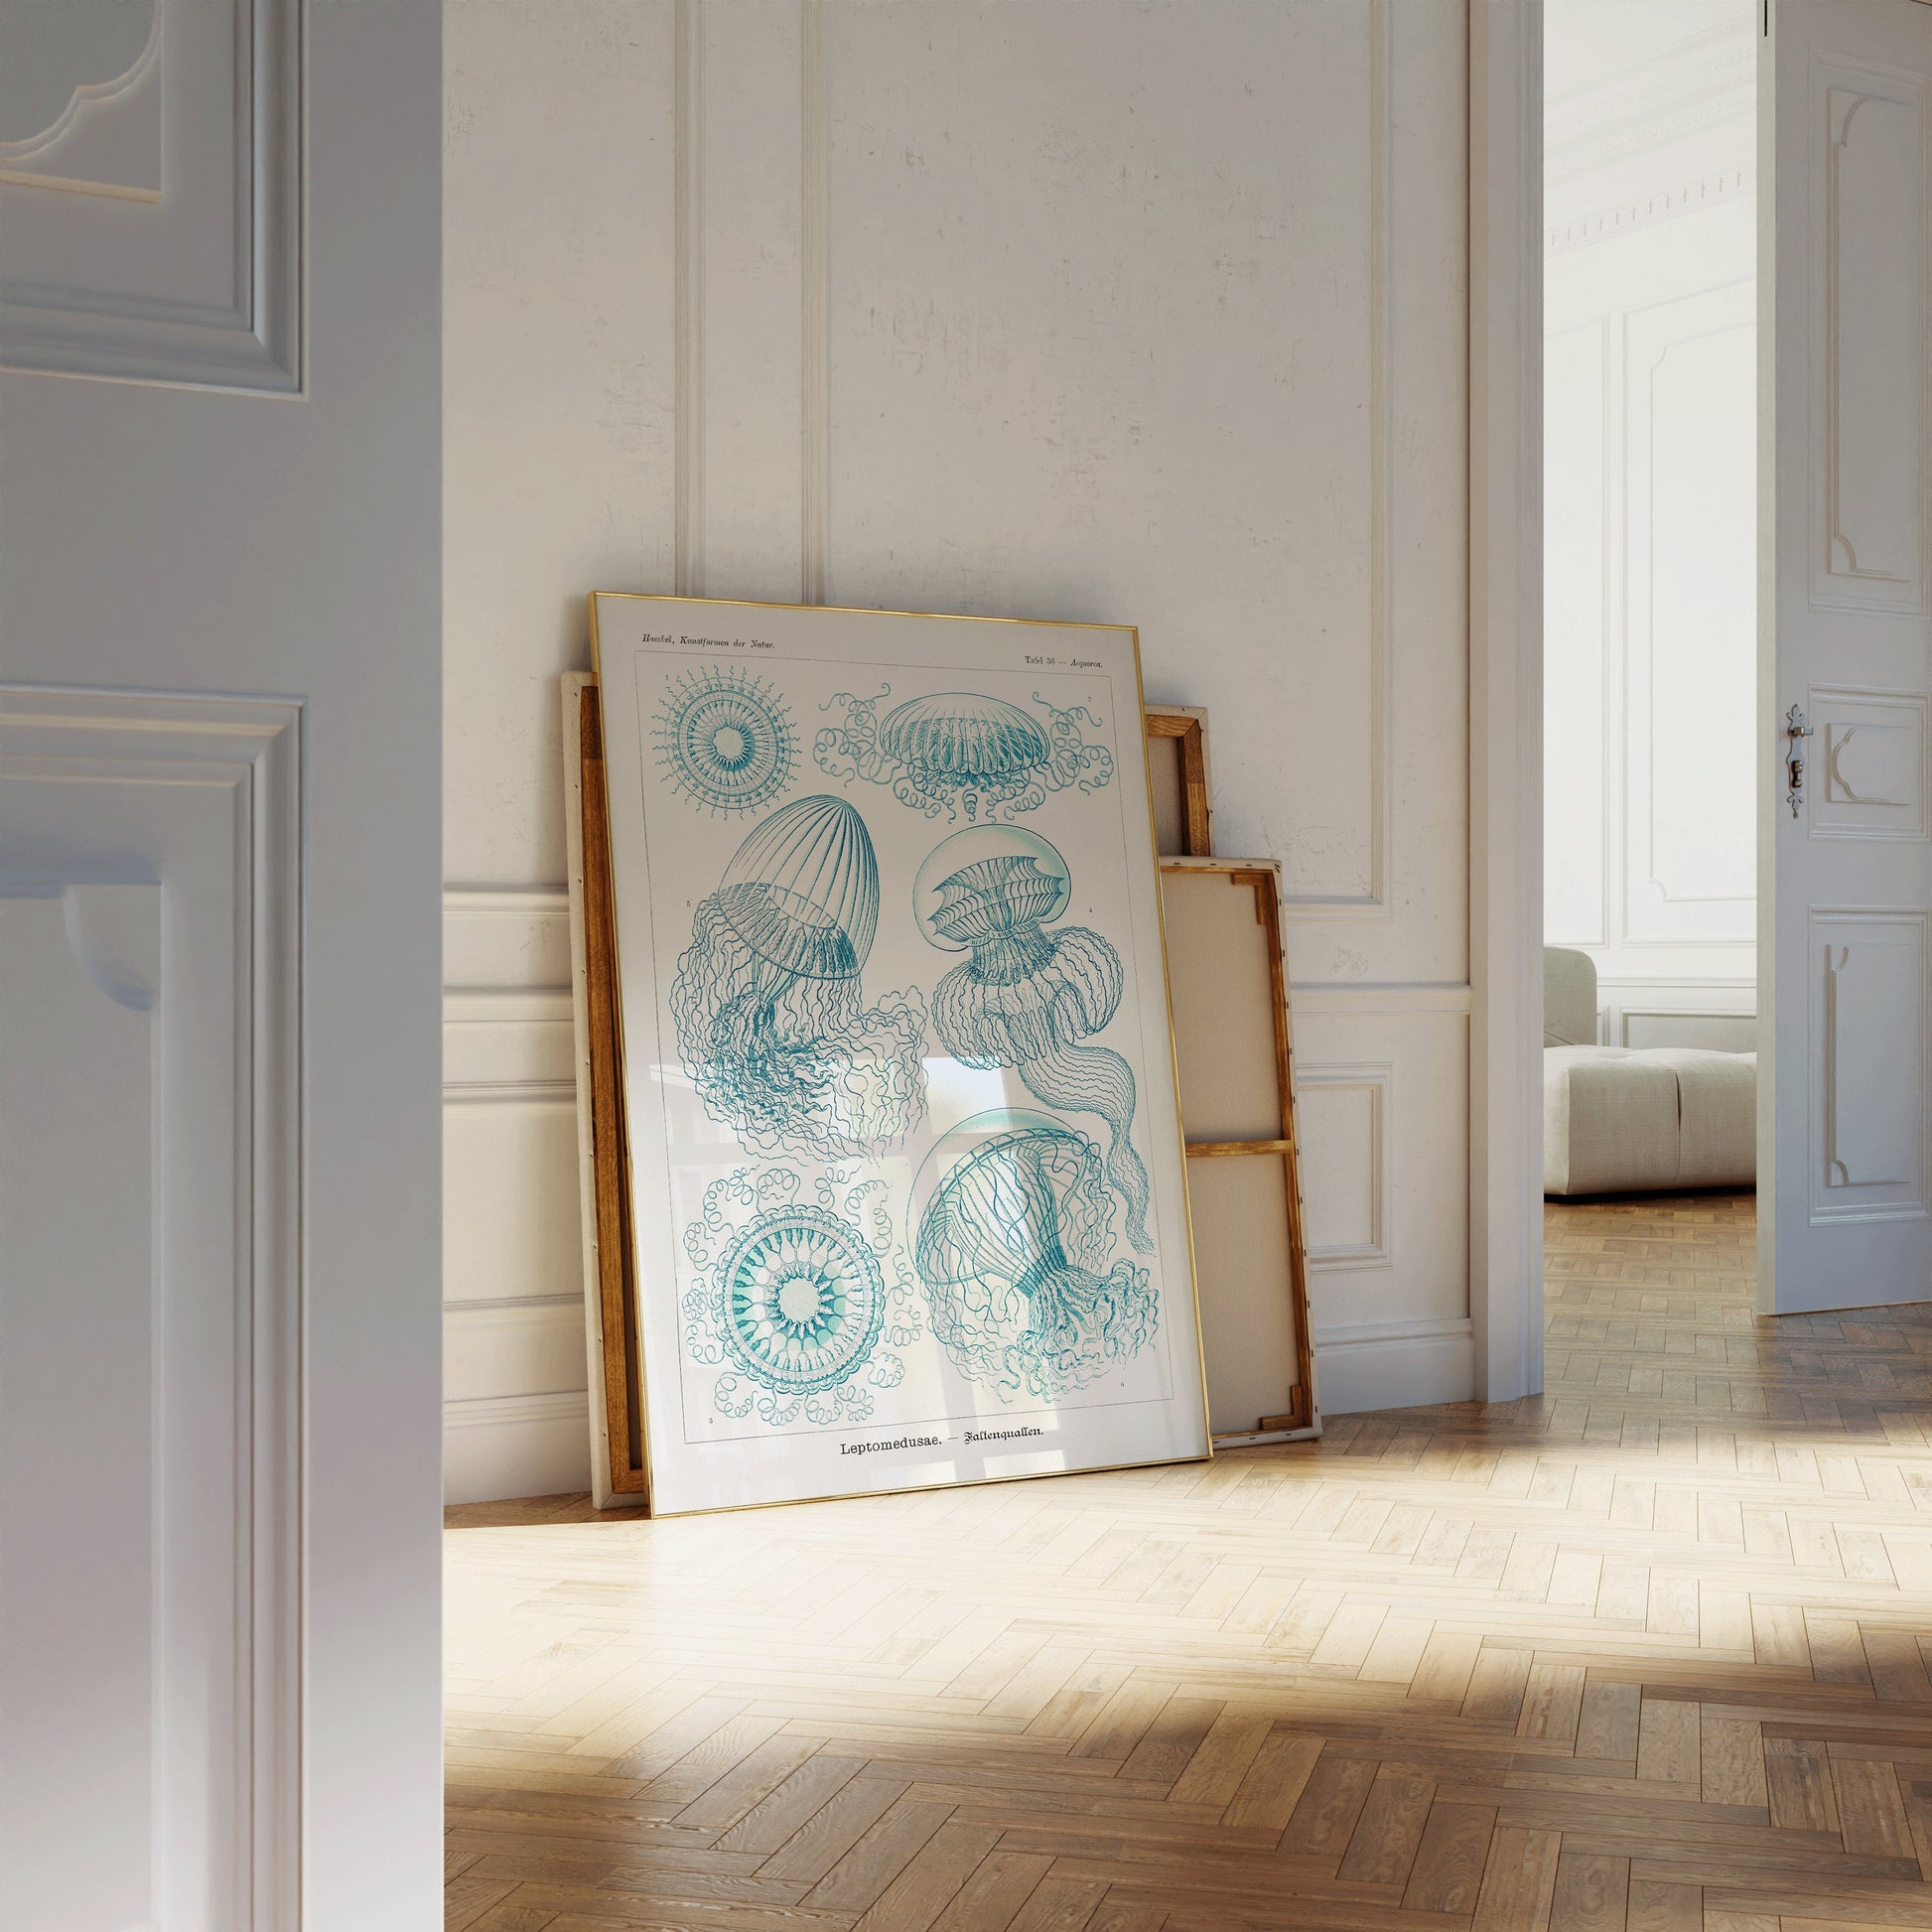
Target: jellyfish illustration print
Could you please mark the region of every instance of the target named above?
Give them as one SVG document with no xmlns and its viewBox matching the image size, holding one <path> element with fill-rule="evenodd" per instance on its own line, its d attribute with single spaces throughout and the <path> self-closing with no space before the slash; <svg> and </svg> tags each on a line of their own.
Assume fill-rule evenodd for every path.
<svg viewBox="0 0 1932 1932">
<path fill-rule="evenodd" d="M 915 1270 L 925 1290 L 933 1331 L 962 1373 L 1005 1396 L 1026 1392 L 1049 1401 L 1081 1389 L 1146 1348 L 1158 1327 L 1158 1301 L 1147 1268 L 1112 1254 L 1112 1200 L 1096 1145 L 1068 1124 L 1030 1110 L 1001 1109 L 975 1116 L 951 1130 L 936 1144 L 915 1180 L 910 1205 Z"/>
<path fill-rule="evenodd" d="M 1022 827 L 971 828 L 942 841 L 924 861 L 913 886 L 914 912 L 929 941 L 942 950 L 970 953 L 933 991 L 930 1013 L 934 1033 L 947 1052 L 970 1065 L 1012 1067 L 1035 1097 L 1060 1110 L 1098 1114 L 1108 1126 L 1107 1173 L 1126 1206 L 1128 1239 L 1143 1254 L 1153 1246 L 1145 1223 L 1151 1197 L 1147 1171 L 1131 1140 L 1138 1096 L 1133 1069 L 1123 1056 L 1109 1047 L 1079 1043 L 1108 1025 L 1123 998 L 1124 976 L 1118 951 L 1099 933 L 1076 926 L 1044 930 L 1066 907 L 1072 887 L 1066 863 L 1050 843 Z"/>
<path fill-rule="evenodd" d="M 909 699 L 880 719 L 877 706 L 890 692 L 890 684 L 870 698 L 839 692 L 821 709 L 842 705 L 841 722 L 816 734 L 813 757 L 831 776 L 888 785 L 901 802 L 931 816 L 989 820 L 1035 810 L 1049 792 L 1072 786 L 1089 791 L 1103 788 L 1114 775 L 1113 755 L 1103 746 L 1087 743 L 1083 732 L 1099 728 L 1100 720 L 1083 704 L 1059 710 L 1035 691 L 1034 698 L 1043 718 L 990 695 L 950 692 Z"/>
<path fill-rule="evenodd" d="M 860 978 L 879 920 L 879 877 L 873 845 L 857 812 L 841 799 L 813 795 L 763 819 L 740 845 L 719 887 L 696 907 L 690 945 L 680 957 L 670 999 L 680 1056 L 708 1112 L 753 1152 L 796 1152 L 832 1159 L 873 1151 L 900 1139 L 924 1117 L 923 1009 L 917 991 L 887 993 L 874 1008 L 865 1006 Z"/>
<path fill-rule="evenodd" d="M 882 1184 L 836 1173 L 820 1177 L 813 1202 L 799 1199 L 800 1177 L 789 1170 L 739 1170 L 706 1188 L 701 1216 L 685 1230 L 684 1249 L 700 1275 L 683 1297 L 685 1347 L 695 1362 L 722 1369 L 713 1391 L 720 1413 L 782 1425 L 804 1418 L 819 1424 L 862 1420 L 872 1412 L 874 1390 L 895 1386 L 903 1378 L 903 1360 L 880 1346 L 884 1339 L 902 1344 L 917 1332 L 909 1273 L 897 1261 L 890 1215 L 869 1199 Z"/>
<path fill-rule="evenodd" d="M 711 669 L 682 672 L 666 692 L 656 714 L 653 734 L 659 766 L 670 782 L 696 805 L 726 816 L 744 815 L 771 801 L 794 779 L 798 760 L 798 738 L 788 705 L 764 679 L 743 671 Z"/>
</svg>

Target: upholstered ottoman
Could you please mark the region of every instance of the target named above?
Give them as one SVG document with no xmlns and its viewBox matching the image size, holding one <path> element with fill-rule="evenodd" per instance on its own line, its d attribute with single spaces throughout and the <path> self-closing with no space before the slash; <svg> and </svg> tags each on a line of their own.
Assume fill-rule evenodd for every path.
<svg viewBox="0 0 1932 1932">
<path fill-rule="evenodd" d="M 1755 1180 L 1755 1055 L 1691 1049 L 1634 1049 L 1565 1044 L 1545 1048 L 1545 1192 L 1555 1196 L 1749 1185 Z"/>
<path fill-rule="evenodd" d="M 1545 947 L 1545 1192 L 1556 1196 L 1750 1185 L 1755 1181 L 1755 1055 L 1692 1049 L 1628 1049 L 1594 1045 L 1598 1028 L 1595 966 L 1587 954 L 1573 948 Z"/>
</svg>

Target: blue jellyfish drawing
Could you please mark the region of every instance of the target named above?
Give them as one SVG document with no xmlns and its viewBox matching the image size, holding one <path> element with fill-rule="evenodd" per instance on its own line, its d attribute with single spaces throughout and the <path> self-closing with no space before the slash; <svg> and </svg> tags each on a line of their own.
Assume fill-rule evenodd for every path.
<svg viewBox="0 0 1932 1932">
<path fill-rule="evenodd" d="M 744 1234 L 722 1267 L 719 1317 L 728 1350 L 747 1374 L 766 1387 L 786 1393 L 815 1394 L 840 1383 L 870 1353 L 884 1319 L 884 1292 L 877 1261 L 835 1217 L 813 1206 L 795 1206 L 769 1214 Z"/>
<path fill-rule="evenodd" d="M 822 708 L 843 704 L 842 723 L 817 733 L 813 757 L 831 776 L 890 785 L 899 801 L 934 818 L 943 810 L 949 820 L 1012 817 L 1038 807 L 1047 793 L 1075 785 L 1089 791 L 1104 787 L 1113 776 L 1114 759 L 1106 747 L 1085 743 L 1081 727 L 1097 729 L 1101 721 L 1083 705 L 1059 710 L 1036 692 L 1033 696 L 1045 715 L 1042 721 L 1010 702 L 982 694 L 947 692 L 911 699 L 879 719 L 878 701 L 890 695 L 890 684 L 870 698 L 839 692 Z"/>
<path fill-rule="evenodd" d="M 964 1374 L 1006 1396 L 1025 1391 L 1048 1401 L 1078 1390 L 1147 1347 L 1158 1326 L 1158 1300 L 1146 1268 L 1112 1254 L 1112 1197 L 1095 1143 L 1065 1123 L 1030 1110 L 1001 1109 L 975 1116 L 951 1130 L 934 1146 L 914 1183 L 910 1211 L 916 1272 L 925 1289 L 933 1332 Z"/>
<path fill-rule="evenodd" d="M 695 910 L 691 944 L 680 957 L 670 1001 L 681 1059 L 709 1113 L 755 1153 L 787 1151 L 837 1160 L 900 1141 L 924 1116 L 923 1009 L 916 990 L 887 994 L 874 1008 L 865 1006 L 860 977 L 875 936 L 879 907 L 879 873 L 872 842 L 857 812 L 843 800 L 817 795 L 796 801 L 762 820 L 741 844 L 717 889 Z"/>
<path fill-rule="evenodd" d="M 709 669 L 683 672 L 667 691 L 657 713 L 654 732 L 658 764 L 672 783 L 696 804 L 726 816 L 743 815 L 770 801 L 792 781 L 798 762 L 798 739 L 790 710 L 778 692 L 761 678 L 744 671 Z"/>
<path fill-rule="evenodd" d="M 947 1052 L 973 1067 L 1014 1067 L 1031 1093 L 1050 1107 L 1100 1115 L 1109 1129 L 1106 1171 L 1126 1206 L 1128 1239 L 1143 1254 L 1152 1249 L 1146 1223 L 1150 1194 L 1147 1171 L 1131 1140 L 1138 1095 L 1133 1068 L 1112 1048 L 1080 1042 L 1109 1024 L 1123 995 L 1124 975 L 1118 951 L 1099 933 L 1076 925 L 1045 932 L 1071 897 L 1070 875 L 1063 859 L 1047 841 L 1021 827 L 980 827 L 954 834 L 928 855 L 914 884 L 914 910 L 930 942 L 944 950 L 968 950 L 969 958 L 946 974 L 934 991 L 929 1012 L 934 1032 Z"/>
<path fill-rule="evenodd" d="M 901 1346 L 919 1333 L 911 1278 L 897 1250 L 883 1182 L 836 1171 L 818 1177 L 815 1201 L 799 1200 L 800 1177 L 789 1170 L 738 1170 L 707 1187 L 700 1218 L 685 1229 L 684 1248 L 700 1275 L 683 1296 L 684 1341 L 693 1361 L 722 1368 L 713 1396 L 721 1413 L 784 1425 L 803 1415 L 817 1423 L 861 1421 L 872 1412 L 874 1390 L 897 1386 L 904 1374 L 902 1358 L 881 1347 L 883 1341 Z"/>
</svg>

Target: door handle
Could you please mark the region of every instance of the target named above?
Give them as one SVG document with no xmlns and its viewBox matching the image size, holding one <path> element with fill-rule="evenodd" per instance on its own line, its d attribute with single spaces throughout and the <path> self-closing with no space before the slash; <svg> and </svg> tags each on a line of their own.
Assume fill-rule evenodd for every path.
<svg viewBox="0 0 1932 1932">
<path fill-rule="evenodd" d="M 1801 708 L 1795 704 L 1788 709 L 1785 720 L 1786 751 L 1785 758 L 1787 784 L 1786 798 L 1794 818 L 1798 816 L 1802 805 L 1805 766 L 1804 740 L 1814 735 Z"/>
</svg>

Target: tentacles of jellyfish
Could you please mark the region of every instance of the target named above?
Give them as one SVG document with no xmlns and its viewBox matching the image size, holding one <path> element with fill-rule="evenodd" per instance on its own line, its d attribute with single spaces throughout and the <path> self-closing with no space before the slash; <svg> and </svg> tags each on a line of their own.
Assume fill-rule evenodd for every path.
<svg viewBox="0 0 1932 1932">
<path fill-rule="evenodd" d="M 1098 730 L 1101 720 L 1086 707 L 1078 705 L 1060 711 L 1036 692 L 1034 697 L 1049 714 L 1050 755 L 1046 766 L 1050 788 L 1057 789 L 1076 784 L 1083 790 L 1098 790 L 1111 780 L 1114 770 L 1113 755 L 1104 747 L 1086 744 L 1081 735 L 1081 724 Z"/>
<path fill-rule="evenodd" d="M 694 920 L 692 944 L 681 957 L 670 1000 L 680 1054 L 709 1113 L 756 1153 L 799 1152 L 832 1159 L 855 1156 L 900 1139 L 924 1117 L 923 1006 L 916 992 L 887 994 L 875 1007 L 865 1007 L 857 978 L 820 979 L 785 972 L 748 945 L 714 896 L 702 903 Z"/>
<path fill-rule="evenodd" d="M 1025 1389 L 1051 1401 L 1083 1387 L 1144 1348 L 1158 1326 L 1158 1305 L 1147 1270 L 1127 1260 L 1108 1263 L 1111 1204 L 1096 1149 L 1084 1136 L 1034 1117 L 1035 1123 L 988 1141 L 958 1166 L 933 1195 L 919 1221 L 914 1262 L 931 1298 L 932 1330 L 966 1374 L 1008 1396 Z"/>
<path fill-rule="evenodd" d="M 1132 1066 L 1117 1052 L 1105 1046 L 1075 1046 L 1020 1060 L 1016 1066 L 1022 1080 L 1035 1097 L 1057 1109 L 1095 1113 L 1107 1122 L 1110 1139 L 1105 1161 L 1106 1173 L 1125 1203 L 1127 1239 L 1138 1252 L 1149 1253 L 1153 1245 L 1145 1222 L 1151 1197 L 1148 1171 L 1130 1140 L 1136 1108 L 1137 1088 Z"/>
<path fill-rule="evenodd" d="M 814 756 L 821 767 L 833 776 L 850 779 L 853 775 L 873 783 L 890 784 L 897 762 L 883 753 L 878 744 L 878 703 L 891 692 L 889 683 L 877 693 L 865 698 L 843 692 L 821 704 L 821 713 L 837 702 L 846 707 L 841 723 L 818 731 L 814 741 Z"/>
<path fill-rule="evenodd" d="M 979 939 L 973 959 L 949 972 L 934 990 L 931 1013 L 934 1031 L 948 1051 L 970 1066 L 1013 1066 L 1032 1093 L 1051 1107 L 1099 1115 L 1110 1129 L 1105 1170 L 1126 1207 L 1128 1241 L 1143 1254 L 1154 1246 L 1146 1222 L 1150 1201 L 1149 1175 L 1131 1138 L 1137 1103 L 1137 1083 L 1131 1065 L 1112 1048 L 1076 1044 L 1111 1021 L 1123 993 L 1123 973 L 1118 953 L 1100 934 L 1078 926 L 1047 934 L 1035 922 Z"/>
</svg>

